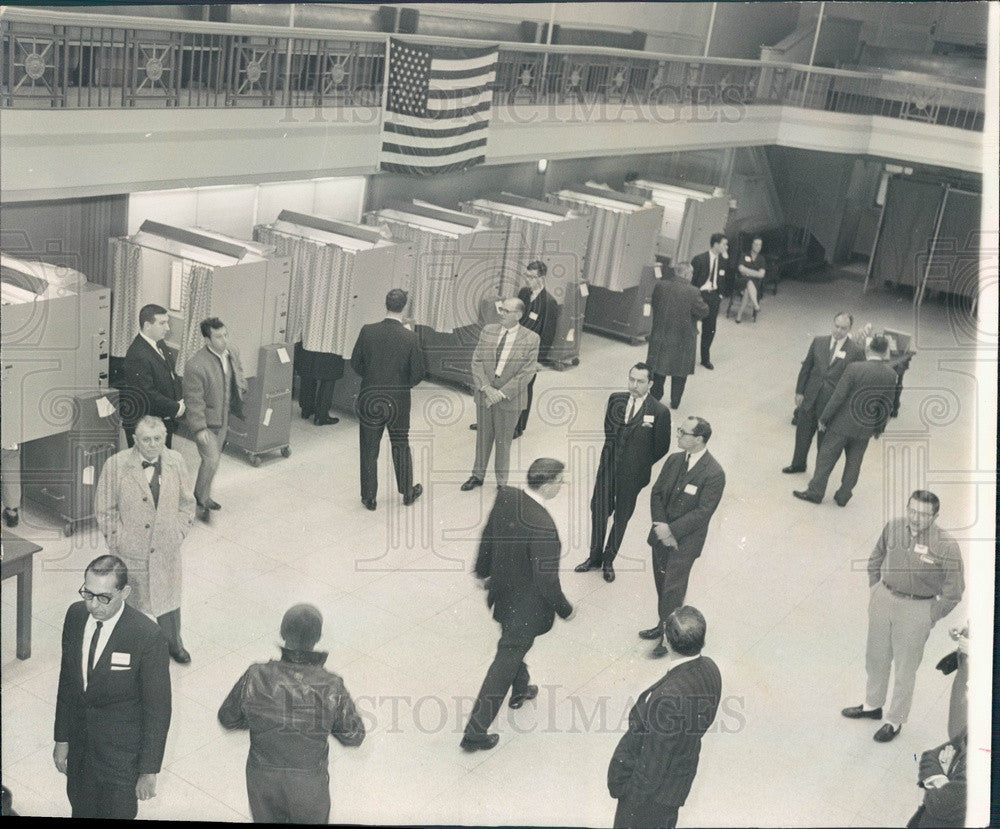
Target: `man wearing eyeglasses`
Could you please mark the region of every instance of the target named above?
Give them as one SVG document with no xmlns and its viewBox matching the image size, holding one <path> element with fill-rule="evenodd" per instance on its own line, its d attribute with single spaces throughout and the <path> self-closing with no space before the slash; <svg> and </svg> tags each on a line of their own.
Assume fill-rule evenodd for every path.
<svg viewBox="0 0 1000 829">
<path fill-rule="evenodd" d="M 95 496 L 95 515 L 110 552 L 124 560 L 131 574 L 128 603 L 143 613 L 156 617 L 168 641 L 170 655 L 182 665 L 192 661 L 180 636 L 181 545 L 194 519 L 195 503 L 187 469 L 179 452 L 165 448 L 166 428 L 158 418 L 145 416 L 135 426 L 135 446 L 111 457 L 102 470 Z"/>
<path fill-rule="evenodd" d="M 137 816 L 138 801 L 154 798 L 171 716 L 171 693 L 167 644 L 157 624 L 125 602 L 130 593 L 128 568 L 119 557 L 103 554 L 86 567 L 83 586 L 78 590 L 82 600 L 71 605 L 65 617 L 62 636 L 62 655 L 55 714 L 53 760 L 58 771 L 67 776 L 67 791 L 74 818 L 131 820 Z"/>
<path fill-rule="evenodd" d="M 725 474 L 720 464 L 706 449 L 712 433 L 711 425 L 701 417 L 688 417 L 677 430 L 679 451 L 668 456 L 651 491 L 651 507 L 652 527 L 648 539 L 652 549 L 653 576 L 658 598 L 658 623 L 649 629 L 638 632 L 641 638 L 659 642 L 652 652 L 653 657 L 664 657 L 669 652 L 664 642 L 664 626 L 673 610 L 683 605 L 692 565 L 704 548 L 710 521 L 721 500 L 725 485 Z"/>
<path fill-rule="evenodd" d="M 485 325 L 478 341 L 471 366 L 477 414 L 476 454 L 472 474 L 460 487 L 464 492 L 483 485 L 487 465 L 496 445 L 495 472 L 498 486 L 507 485 L 510 450 L 520 414 L 527 404 L 527 386 L 538 370 L 539 335 L 518 324 L 526 308 L 519 298 L 507 298 L 498 305 L 500 323 Z"/>
</svg>

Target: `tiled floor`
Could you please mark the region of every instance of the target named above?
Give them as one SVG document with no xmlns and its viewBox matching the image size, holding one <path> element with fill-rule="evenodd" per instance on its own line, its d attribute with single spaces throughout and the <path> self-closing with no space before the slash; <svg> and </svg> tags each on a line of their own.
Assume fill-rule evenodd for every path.
<svg viewBox="0 0 1000 829">
<path fill-rule="evenodd" d="M 615 807 L 605 788 L 605 771 L 633 698 L 666 670 L 634 634 L 655 620 L 655 596 L 648 568 L 648 498 L 642 497 L 627 534 L 614 585 L 571 569 L 586 553 L 589 499 L 606 395 L 622 386 L 629 365 L 644 357 L 644 349 L 587 334 L 579 368 L 540 375 L 530 428 L 514 448 L 517 469 L 544 453 L 568 461 L 571 484 L 551 505 L 563 538 L 563 586 L 579 613 L 538 641 L 528 658 L 533 677 L 543 687 L 537 704 L 498 717 L 499 747 L 469 755 L 458 749 L 461 730 L 499 634 L 469 569 L 494 489 L 459 492 L 473 459 L 472 401 L 457 391 L 426 382 L 414 392 L 413 431 L 417 470 L 427 494 L 408 510 L 391 490 L 387 447 L 382 456 L 380 510 L 368 514 L 358 500 L 357 431 L 351 418 L 325 429 L 294 419 L 291 456 L 253 469 L 235 456 L 225 457 L 215 494 L 224 507 L 211 526 L 196 525 L 184 547 L 183 629 L 194 663 L 171 667 L 175 709 L 156 799 L 140 805 L 141 818 L 247 821 L 244 770 L 247 735 L 224 732 L 215 719 L 216 708 L 248 663 L 275 656 L 280 614 L 294 601 L 314 601 L 324 612 L 328 666 L 343 675 L 369 726 L 368 739 L 356 750 L 332 747 L 332 821 L 368 823 L 610 825 Z M 966 559 L 991 560 L 992 470 L 989 440 L 972 440 L 983 411 L 970 368 L 975 346 L 945 307 L 931 300 L 915 320 L 909 300 L 878 291 L 864 296 L 857 280 L 842 278 L 819 284 L 787 283 L 765 302 L 757 325 L 720 320 L 712 373 L 701 369 L 690 379 L 680 415 L 699 414 L 714 424 L 710 449 L 727 471 L 728 484 L 703 556 L 694 567 L 688 598 L 709 620 L 707 651 L 722 669 L 725 701 L 703 751 L 697 781 L 681 816 L 682 825 L 901 826 L 919 803 L 914 757 L 944 739 L 949 681 L 932 667 L 952 647 L 946 631 L 967 619 L 966 602 L 933 630 L 919 674 L 912 719 L 890 746 L 872 742 L 873 725 L 844 721 L 838 709 L 862 701 L 866 596 L 865 559 L 883 523 L 916 485 L 926 483 L 943 497 L 941 524 L 960 537 Z M 863 322 L 915 332 L 919 352 L 907 377 L 902 410 L 881 441 L 871 445 L 854 500 L 846 509 L 795 502 L 790 493 L 807 479 L 779 472 L 790 459 L 794 429 L 789 425 L 795 376 L 811 335 L 828 331 L 833 314 L 844 307 Z M 27 506 L 20 532 L 44 546 L 35 566 L 33 656 L 24 663 L 14 658 L 14 583 L 2 584 L 2 774 L 22 815 L 69 815 L 63 784 L 50 759 L 62 616 L 81 581 L 81 570 L 103 547 L 91 528 L 65 540 L 53 519 Z M 198 461 L 192 444 L 180 444 L 189 464 Z"/>
</svg>

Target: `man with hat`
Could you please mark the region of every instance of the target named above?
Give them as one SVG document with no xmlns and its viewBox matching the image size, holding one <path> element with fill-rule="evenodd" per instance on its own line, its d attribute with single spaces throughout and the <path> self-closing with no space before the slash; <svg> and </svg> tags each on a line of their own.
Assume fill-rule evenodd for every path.
<svg viewBox="0 0 1000 829">
<path fill-rule="evenodd" d="M 251 665 L 232 689 L 217 713 L 220 723 L 228 729 L 250 729 L 250 750 L 245 768 L 249 803 L 253 822 L 278 823 L 328 823 L 330 808 L 328 760 L 330 733 L 344 746 L 359 746 L 365 738 L 365 728 L 341 677 L 323 668 L 327 652 L 313 650 L 322 633 L 322 614 L 311 604 L 296 604 L 285 613 L 279 630 L 282 638 L 281 659 Z"/>
</svg>

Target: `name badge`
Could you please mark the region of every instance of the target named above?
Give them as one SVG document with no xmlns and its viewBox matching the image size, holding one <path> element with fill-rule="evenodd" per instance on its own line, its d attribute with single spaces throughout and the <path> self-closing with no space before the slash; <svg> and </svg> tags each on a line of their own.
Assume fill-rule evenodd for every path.
<svg viewBox="0 0 1000 829">
<path fill-rule="evenodd" d="M 643 420 L 644 424 L 649 425 L 653 425 L 655 419 L 655 415 L 644 415 Z"/>
<path fill-rule="evenodd" d="M 537 312 L 529 312 L 528 317 L 530 320 L 537 321 L 538 317 L 538 316 Z"/>
<path fill-rule="evenodd" d="M 113 652 L 111 656 L 111 662 L 112 666 L 129 666 L 131 661 L 131 654 L 127 652 Z"/>
<path fill-rule="evenodd" d="M 721 269 L 721 267 L 718 271 L 718 275 L 721 276 L 725 275 L 725 269 Z"/>
<path fill-rule="evenodd" d="M 841 349 L 836 352 L 835 353 L 835 359 L 846 359 L 846 355 L 845 351 Z"/>
<path fill-rule="evenodd" d="M 684 490 L 683 490 L 685 494 L 696 495 L 698 491 L 698 487 L 695 485 L 690 483 L 685 485 Z"/>
</svg>

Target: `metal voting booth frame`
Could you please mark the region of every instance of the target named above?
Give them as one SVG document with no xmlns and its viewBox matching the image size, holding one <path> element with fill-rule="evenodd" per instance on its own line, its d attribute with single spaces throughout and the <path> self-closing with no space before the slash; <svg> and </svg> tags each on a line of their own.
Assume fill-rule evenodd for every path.
<svg viewBox="0 0 1000 829">
<path fill-rule="evenodd" d="M 587 289 L 584 280 L 584 264 L 590 232 L 590 218 L 567 207 L 504 192 L 462 202 L 462 211 L 486 218 L 491 224 L 505 229 L 506 237 L 501 269 L 503 277 L 499 292 L 513 297 L 523 285 L 526 265 L 533 260 L 540 260 L 546 265 L 545 290 L 558 302 L 559 314 L 548 362 L 560 370 L 579 364 L 581 336 L 587 300 Z"/>
<path fill-rule="evenodd" d="M 136 332 L 139 308 L 151 302 L 167 308 L 170 319 L 169 345 L 178 351 L 177 372 L 182 376 L 185 362 L 205 344 L 198 327 L 199 320 L 216 315 L 226 324 L 230 339 L 241 355 L 248 388 L 243 407 L 244 418 L 230 416 L 227 446 L 242 450 L 251 466 L 260 466 L 262 456 L 277 451 L 284 457 L 290 456 L 291 392 L 292 368 L 286 332 L 289 279 L 289 260 L 267 247 L 200 228 L 181 228 L 147 220 L 134 235 L 109 240 L 116 299 L 111 356 L 122 359 Z"/>
<path fill-rule="evenodd" d="M 409 289 L 413 270 L 411 245 L 387 239 L 376 229 L 323 216 L 283 210 L 273 223 L 255 226 L 254 238 L 264 239 L 289 255 L 292 263 L 292 285 L 289 296 L 290 339 L 298 341 L 300 334 L 304 349 L 341 356 L 344 360 L 344 376 L 336 381 L 332 403 L 337 410 L 354 414 L 361 379 L 351 369 L 349 361 L 354 344 L 363 325 L 377 321 L 385 317 L 385 296 L 391 288 Z M 325 248 L 330 256 L 308 272 L 305 258 L 309 249 Z"/>
<path fill-rule="evenodd" d="M 92 517 L 95 486 L 105 462 L 117 449 L 119 427 L 117 394 L 109 385 L 109 360 L 111 289 L 88 282 L 82 273 L 66 266 L 36 261 L 26 261 L 0 254 L 0 282 L 2 286 L 2 414 L 0 443 L 7 449 L 16 446 L 20 454 L 20 479 L 24 497 L 61 517 L 64 535 L 71 535 L 79 523 Z"/>
</svg>

